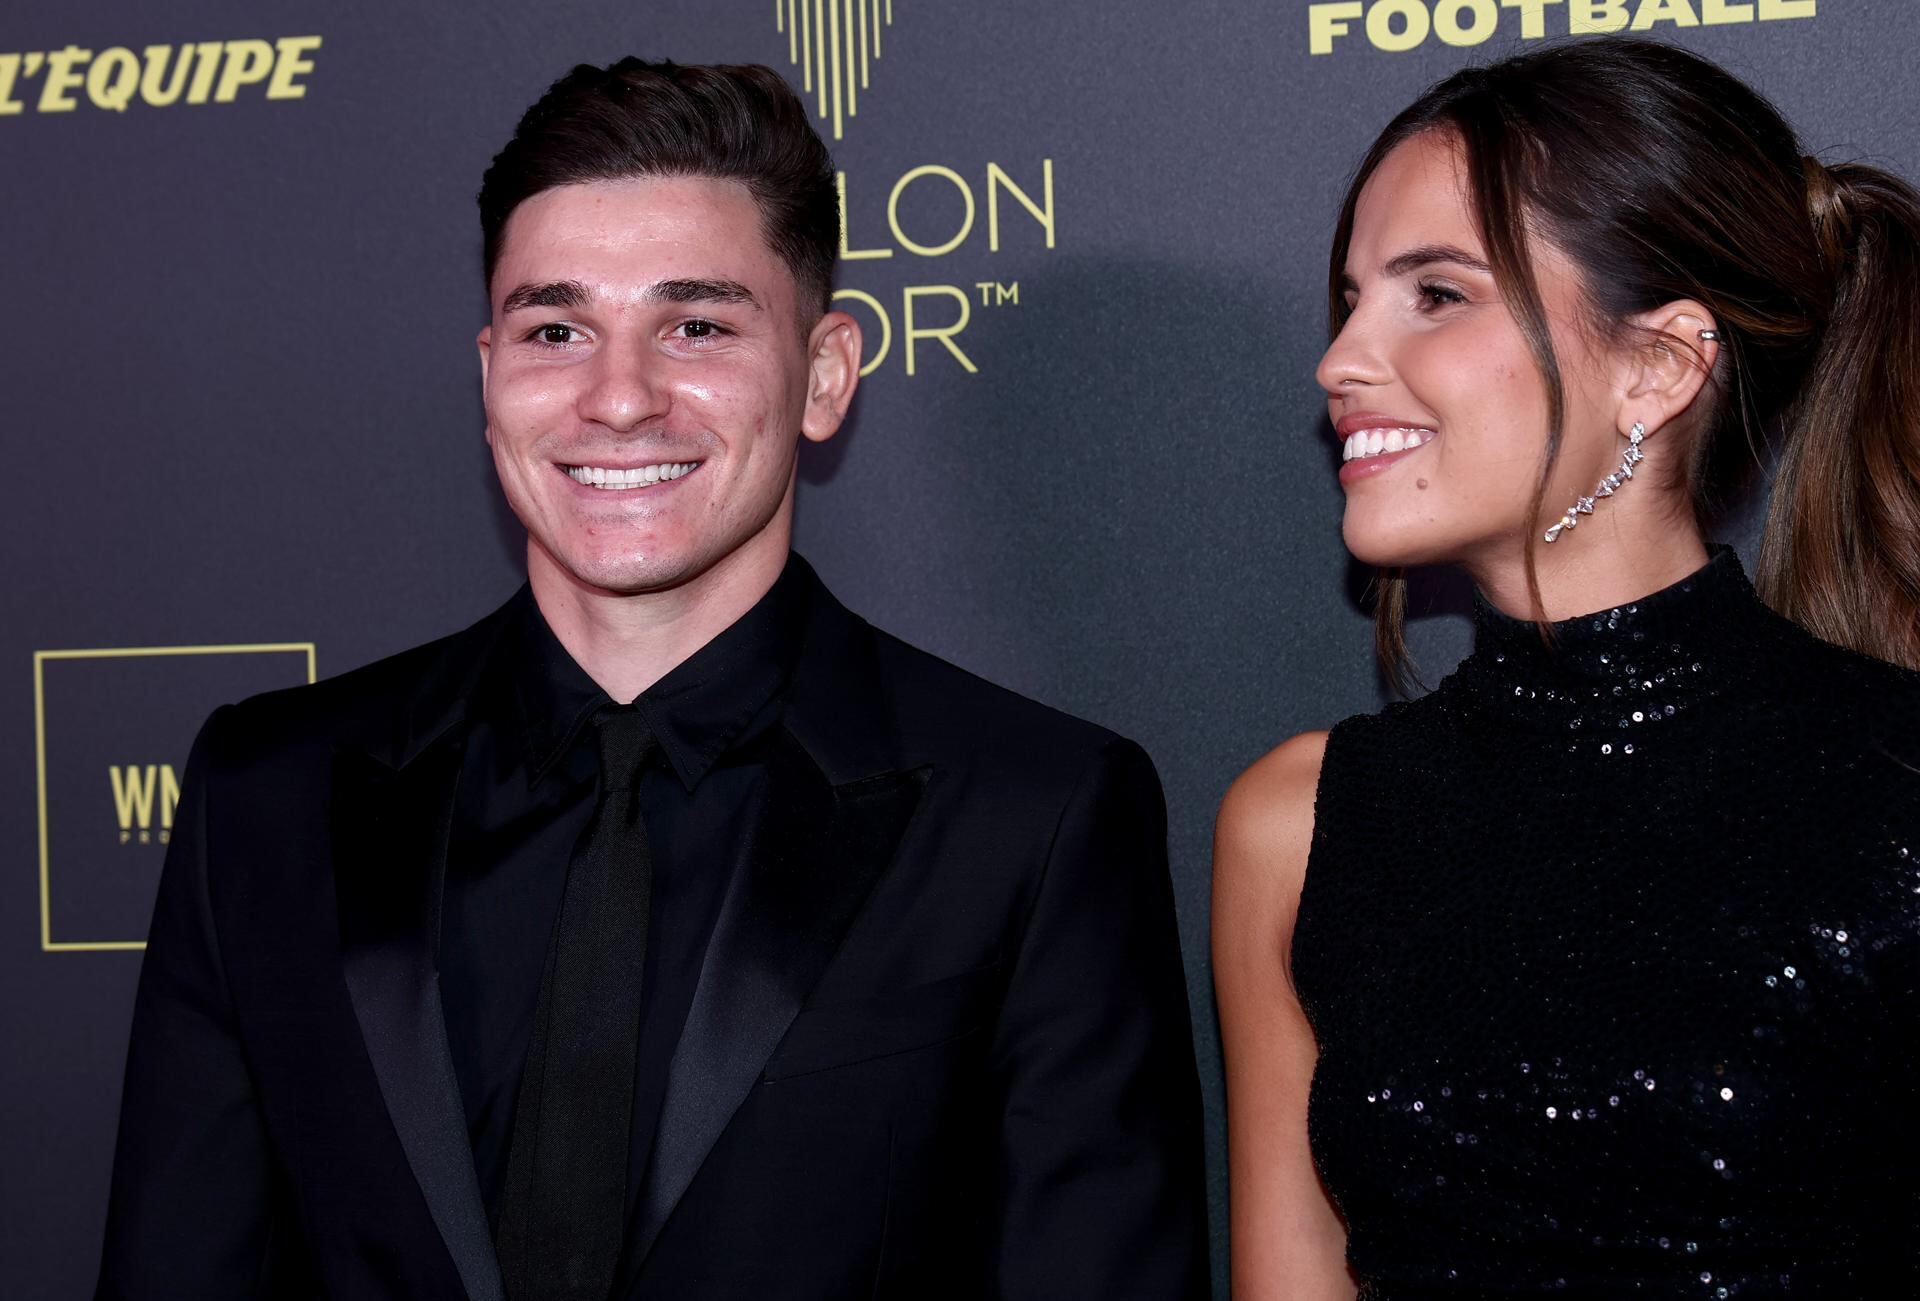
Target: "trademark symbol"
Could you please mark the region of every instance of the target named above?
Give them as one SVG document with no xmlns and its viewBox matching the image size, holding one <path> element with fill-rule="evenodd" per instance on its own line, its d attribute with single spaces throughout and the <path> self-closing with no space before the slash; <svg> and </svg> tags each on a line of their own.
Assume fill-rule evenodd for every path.
<svg viewBox="0 0 1920 1301">
<path fill-rule="evenodd" d="M 990 281 L 975 282 L 982 305 L 992 307 L 1007 305 L 1019 306 L 1019 282 L 1001 283 Z"/>
</svg>

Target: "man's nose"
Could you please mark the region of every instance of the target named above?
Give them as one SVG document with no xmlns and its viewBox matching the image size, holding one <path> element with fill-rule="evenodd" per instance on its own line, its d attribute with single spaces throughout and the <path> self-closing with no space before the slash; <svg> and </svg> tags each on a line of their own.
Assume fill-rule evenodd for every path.
<svg viewBox="0 0 1920 1301">
<path fill-rule="evenodd" d="M 587 382 L 579 400 L 579 416 L 622 434 L 665 412 L 670 403 L 670 386 L 664 371 L 667 361 L 642 343 L 619 343 L 602 347 L 588 363 Z"/>
</svg>

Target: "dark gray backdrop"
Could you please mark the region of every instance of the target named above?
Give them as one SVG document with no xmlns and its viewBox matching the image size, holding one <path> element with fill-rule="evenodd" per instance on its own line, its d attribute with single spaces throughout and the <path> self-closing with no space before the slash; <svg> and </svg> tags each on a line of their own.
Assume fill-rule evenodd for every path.
<svg viewBox="0 0 1920 1301">
<path fill-rule="evenodd" d="M 1280 737 L 1380 703 L 1356 573 L 1340 548 L 1333 456 L 1310 373 L 1321 349 L 1324 248 L 1343 178 L 1373 133 L 1425 83 L 1462 62 L 1522 47 L 1530 14 L 1554 37 L 1578 11 L 1655 18 L 1651 29 L 1722 60 L 1772 93 L 1827 158 L 1867 156 L 1920 174 L 1911 63 L 1920 41 L 1920 6 L 1903 1 L 1669 0 L 1600 4 L 1475 0 L 961 3 L 926 0 L 599 0 L 149 5 L 9 6 L 0 24 L 0 376 L 7 612 L 0 631 L 0 956 L 0 1289 L 23 1298 L 83 1296 L 97 1252 L 140 928 L 164 848 L 166 775 L 213 704 L 285 682 L 341 671 L 477 619 L 520 581 L 520 538 L 491 484 L 472 341 L 484 313 L 472 192 L 521 109 L 570 64 L 627 54 L 774 64 L 803 85 L 786 19 L 854 15 L 850 33 L 827 24 L 853 85 L 821 121 L 847 176 L 851 249 L 840 282 L 885 306 L 894 338 L 841 436 L 803 461 L 798 543 L 844 600 L 882 625 L 991 678 L 1139 738 L 1160 763 L 1209 1123 L 1217 1274 L 1224 1281 L 1222 1091 L 1206 964 L 1207 847 L 1212 813 L 1230 777 Z M 889 229 L 889 194 L 921 167 L 948 168 L 974 199 L 972 231 L 949 254 L 917 255 Z M 899 187 L 899 231 L 925 249 L 959 232 L 965 199 L 946 173 L 924 172 Z M 1439 672 L 1464 650 L 1464 622 L 1445 612 L 1416 622 L 1415 649 Z M 998 183 L 999 249 L 990 248 L 990 163 L 1041 207 L 1051 161 L 1053 235 Z M 216 61 L 205 84 L 160 107 L 179 46 Z M 922 329 L 971 318 L 954 340 L 976 371 L 928 336 L 905 370 L 908 295 Z M 1492 38 L 1472 48 L 1444 40 L 1490 16 Z M 1348 29 L 1312 54 L 1315 17 Z M 865 300 L 853 300 L 874 349 L 881 326 Z M 150 95 L 127 79 L 156 62 Z"/>
</svg>

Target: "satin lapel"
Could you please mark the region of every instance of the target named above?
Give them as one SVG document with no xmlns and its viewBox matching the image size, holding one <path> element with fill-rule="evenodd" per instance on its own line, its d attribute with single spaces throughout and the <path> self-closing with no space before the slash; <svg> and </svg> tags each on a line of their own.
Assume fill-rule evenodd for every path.
<svg viewBox="0 0 1920 1301">
<path fill-rule="evenodd" d="M 713 1145 L 753 1085 L 893 854 L 923 791 L 925 771 L 885 773 L 834 787 L 791 734 L 782 730 L 769 763 L 765 800 L 729 886 L 667 1081 L 656 1137 L 628 1244 L 628 1286 Z"/>
<path fill-rule="evenodd" d="M 457 743 L 431 746 L 397 771 L 366 755 L 344 753 L 336 760 L 334 819 L 337 893 L 345 979 L 380 1089 L 414 1175 L 471 1301 L 504 1301 L 504 1293 L 475 1170 L 442 1012 L 435 961 L 441 888 L 461 752 Z"/>
</svg>

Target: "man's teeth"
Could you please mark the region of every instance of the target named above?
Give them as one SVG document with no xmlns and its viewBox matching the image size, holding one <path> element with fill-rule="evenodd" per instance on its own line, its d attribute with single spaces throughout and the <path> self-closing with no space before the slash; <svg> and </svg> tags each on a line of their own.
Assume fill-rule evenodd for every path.
<svg viewBox="0 0 1920 1301">
<path fill-rule="evenodd" d="M 699 463 L 663 463 L 625 469 L 590 466 L 565 466 L 568 475 L 581 484 L 608 489 L 621 490 L 650 485 L 679 478 L 695 469 Z"/>
<path fill-rule="evenodd" d="M 1390 429 L 1375 428 L 1356 432 L 1346 439 L 1343 450 L 1343 462 L 1389 453 L 1411 450 L 1431 441 L 1436 436 L 1433 430 L 1418 428 L 1396 428 Z"/>
</svg>

